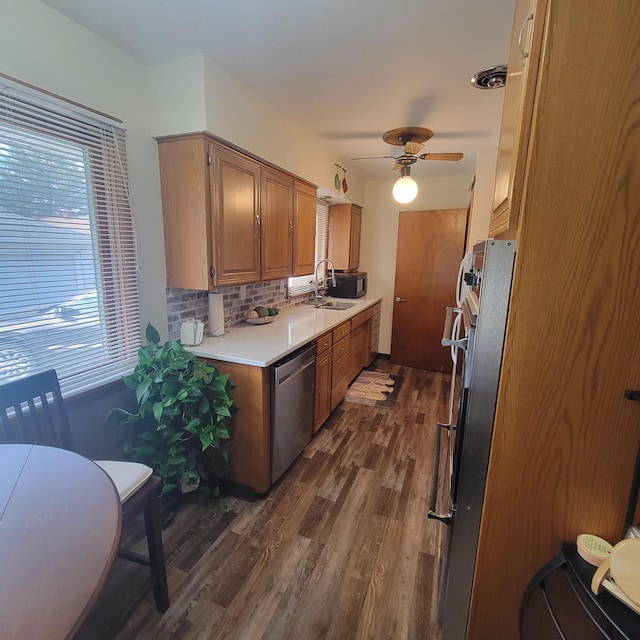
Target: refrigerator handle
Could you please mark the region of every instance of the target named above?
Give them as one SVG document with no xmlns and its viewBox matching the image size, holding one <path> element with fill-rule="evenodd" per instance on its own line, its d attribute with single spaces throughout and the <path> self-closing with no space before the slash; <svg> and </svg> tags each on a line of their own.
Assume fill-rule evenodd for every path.
<svg viewBox="0 0 640 640">
<path fill-rule="evenodd" d="M 427 518 L 437 520 L 446 524 L 450 524 L 454 515 L 451 510 L 447 513 L 441 514 L 437 513 L 436 508 L 440 463 L 441 433 L 443 429 L 450 430 L 452 425 L 437 423 L 436 440 L 434 455 L 433 470 L 433 474 Z"/>
<path fill-rule="evenodd" d="M 468 341 L 466 337 L 462 339 L 454 339 L 453 334 L 453 325 L 454 327 L 453 316 L 454 311 L 458 315 L 462 313 L 462 309 L 460 308 L 447 307 L 443 337 L 441 342 L 442 346 L 453 346 L 459 348 L 466 349 L 467 347 Z"/>
</svg>

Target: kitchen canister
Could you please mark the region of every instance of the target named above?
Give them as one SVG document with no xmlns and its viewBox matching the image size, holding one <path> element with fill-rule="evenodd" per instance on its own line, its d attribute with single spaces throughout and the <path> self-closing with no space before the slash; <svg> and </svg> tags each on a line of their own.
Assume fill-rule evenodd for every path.
<svg viewBox="0 0 640 640">
<path fill-rule="evenodd" d="M 204 333 L 204 325 L 202 321 L 198 319 L 189 319 L 181 324 L 181 344 L 188 346 L 192 346 L 200 344 L 202 342 Z"/>
</svg>

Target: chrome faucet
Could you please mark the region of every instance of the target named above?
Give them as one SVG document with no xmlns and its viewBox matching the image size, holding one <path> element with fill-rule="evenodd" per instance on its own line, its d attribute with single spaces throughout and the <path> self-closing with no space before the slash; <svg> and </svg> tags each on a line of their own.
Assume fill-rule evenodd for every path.
<svg viewBox="0 0 640 640">
<path fill-rule="evenodd" d="M 314 279 L 314 283 L 315 301 L 319 300 L 323 297 L 319 294 L 318 287 L 318 268 L 322 263 L 327 262 L 331 269 L 331 276 L 332 286 L 336 288 L 336 283 L 334 263 L 329 259 L 322 259 L 317 262 L 315 268 Z M 326 278 L 323 278 L 323 286 L 325 286 Z"/>
</svg>

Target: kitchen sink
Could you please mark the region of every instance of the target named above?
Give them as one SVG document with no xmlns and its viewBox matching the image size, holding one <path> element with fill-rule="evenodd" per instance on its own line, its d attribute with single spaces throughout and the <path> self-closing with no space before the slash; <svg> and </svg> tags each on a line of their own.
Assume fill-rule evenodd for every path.
<svg viewBox="0 0 640 640">
<path fill-rule="evenodd" d="M 355 303 L 351 303 L 336 301 L 321 301 L 313 305 L 317 308 L 329 310 L 347 310 L 355 306 Z"/>
</svg>

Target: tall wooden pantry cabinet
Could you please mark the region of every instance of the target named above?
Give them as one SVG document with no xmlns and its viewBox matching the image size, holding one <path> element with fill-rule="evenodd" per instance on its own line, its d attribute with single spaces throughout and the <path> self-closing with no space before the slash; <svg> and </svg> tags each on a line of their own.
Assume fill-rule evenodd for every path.
<svg viewBox="0 0 640 640">
<path fill-rule="evenodd" d="M 522 179 L 518 198 L 495 212 L 495 238 L 517 238 L 518 247 L 466 639 L 471 640 L 512 640 L 518 637 L 518 607 L 526 585 L 537 570 L 558 553 L 561 541 L 574 542 L 579 533 L 592 532 L 614 543 L 620 540 L 640 441 L 640 404 L 625 399 L 625 389 L 640 389 L 640 323 L 637 318 L 640 293 L 640 81 L 640 3 L 634 0 L 606 3 L 577 0 L 518 0 L 516 12 L 526 22 L 514 24 L 514 42 L 540 48 L 529 57 L 536 61 L 530 106 L 519 111 L 525 122 L 516 122 L 516 146 L 522 154 Z"/>
</svg>

